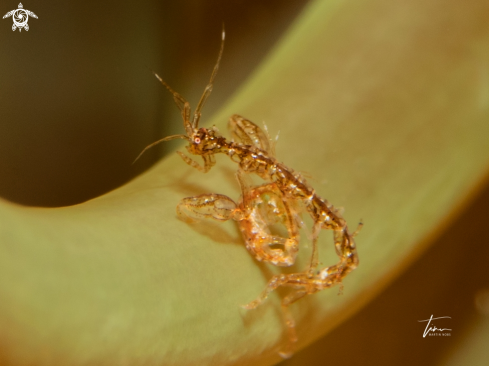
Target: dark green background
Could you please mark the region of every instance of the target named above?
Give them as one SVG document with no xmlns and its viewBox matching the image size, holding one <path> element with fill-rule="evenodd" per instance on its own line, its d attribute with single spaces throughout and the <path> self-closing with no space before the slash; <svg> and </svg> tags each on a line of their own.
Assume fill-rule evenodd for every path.
<svg viewBox="0 0 489 366">
<path fill-rule="evenodd" d="M 21 204 L 41 206 L 59 206 L 75 204 L 100 195 L 121 185 L 148 168 L 164 151 L 172 148 L 171 143 L 149 151 L 136 165 L 130 165 L 146 144 L 181 129 L 181 121 L 170 94 L 153 78 L 152 69 L 159 74 L 194 105 L 207 82 L 219 49 L 221 26 L 225 25 L 227 37 L 222 65 L 213 94 L 204 110 L 203 123 L 234 92 L 265 56 L 307 2 L 303 0 L 244 1 L 230 0 L 196 1 L 77 1 L 23 1 L 24 8 L 34 12 L 39 19 L 29 18 L 29 31 L 12 31 L 12 18 L 3 19 L 0 23 L 0 196 Z M 19 5 L 14 1 L 1 1 L 0 8 L 2 16 Z"/>
</svg>

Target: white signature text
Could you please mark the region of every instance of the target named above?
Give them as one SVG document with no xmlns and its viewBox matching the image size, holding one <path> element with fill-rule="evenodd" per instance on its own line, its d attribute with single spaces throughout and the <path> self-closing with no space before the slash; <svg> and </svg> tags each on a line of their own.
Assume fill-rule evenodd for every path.
<svg viewBox="0 0 489 366">
<path fill-rule="evenodd" d="M 434 320 L 438 319 L 447 318 L 451 319 L 451 317 L 445 316 L 434 318 L 433 319 L 433 314 L 429 319 L 418 321 L 419 322 L 427 322 L 427 325 L 425 329 L 423 334 L 423 338 L 425 338 L 427 334 L 432 335 L 430 334 L 437 335 L 450 335 L 450 333 L 441 333 L 447 331 L 451 331 L 451 329 L 445 328 L 438 328 L 435 326 L 430 327 L 431 321 Z M 439 333 L 434 333 L 436 332 L 441 332 Z M 432 332 L 431 334 L 429 333 Z"/>
</svg>

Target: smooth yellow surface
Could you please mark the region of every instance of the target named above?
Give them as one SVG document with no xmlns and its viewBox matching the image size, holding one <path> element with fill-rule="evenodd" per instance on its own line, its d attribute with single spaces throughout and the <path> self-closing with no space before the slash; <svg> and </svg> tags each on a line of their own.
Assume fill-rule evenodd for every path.
<svg viewBox="0 0 489 366">
<path fill-rule="evenodd" d="M 301 346 L 326 333 L 376 294 L 421 251 L 429 236 L 459 207 L 484 176 L 489 165 L 489 70 L 489 25 L 484 1 L 457 3 L 414 1 L 402 4 L 379 1 L 313 1 L 282 42 L 239 93 L 208 124 L 215 123 L 225 135 L 226 118 L 236 112 L 258 123 L 265 121 L 272 134 L 280 130 L 276 156 L 287 165 L 313 175 L 312 183 L 320 195 L 344 210 L 352 229 L 361 218 L 366 225 L 357 239 L 361 265 L 345 280 L 345 295 L 338 297 L 336 289 L 308 297 L 293 306 Z M 268 365 L 281 360 L 276 353 L 283 341 L 283 328 L 276 294 L 258 310 L 246 312 L 238 307 L 255 298 L 275 270 L 256 263 L 246 251 L 234 223 L 204 223 L 191 227 L 175 217 L 175 206 L 182 197 L 209 192 L 223 193 L 235 198 L 240 194 L 233 176 L 236 166 L 219 156 L 217 166 L 205 175 L 193 170 L 174 154 L 134 181 L 106 195 L 80 205 L 54 209 L 23 208 L 4 202 L 0 205 L 0 356 L 11 364 L 184 365 L 248 364 Z M 334 260 L 331 235 L 324 233 L 320 241 L 321 259 L 326 267 Z M 304 249 L 298 269 L 307 261 L 308 249 Z"/>
</svg>

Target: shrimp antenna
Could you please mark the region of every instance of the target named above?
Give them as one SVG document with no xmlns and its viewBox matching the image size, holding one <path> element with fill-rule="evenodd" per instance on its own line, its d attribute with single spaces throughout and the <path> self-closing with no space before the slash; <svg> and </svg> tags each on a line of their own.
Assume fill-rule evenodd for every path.
<svg viewBox="0 0 489 366">
<path fill-rule="evenodd" d="M 202 109 L 207 99 L 212 91 L 214 79 L 217 74 L 222 56 L 224 47 L 225 35 L 225 30 L 223 24 L 222 33 L 222 39 L 219 54 L 208 84 L 205 89 L 203 94 L 194 113 L 192 123 L 190 123 L 190 116 L 191 112 L 189 102 L 184 99 L 181 95 L 170 87 L 158 74 L 153 71 L 155 76 L 173 96 L 174 101 L 181 113 L 187 135 L 172 135 L 159 140 L 145 147 L 143 150 L 134 161 L 133 164 L 149 149 L 162 142 L 177 139 L 184 139 L 189 140 L 192 135 L 195 128 L 198 128 L 198 124 L 200 119 Z"/>
<path fill-rule="evenodd" d="M 177 106 L 181 112 L 182 117 L 185 129 L 188 136 L 192 134 L 193 130 L 190 121 L 190 106 L 189 102 L 184 99 L 180 94 L 172 89 L 157 73 L 153 71 L 153 73 L 155 76 L 161 83 L 173 96 L 174 101 Z"/>
<path fill-rule="evenodd" d="M 225 30 L 223 24 L 222 31 L 222 37 L 220 49 L 217 60 L 210 78 L 209 82 L 206 87 L 203 93 L 195 111 L 192 122 L 192 129 L 198 128 L 199 122 L 201 115 L 201 111 L 207 99 L 211 93 L 213 88 L 213 83 L 219 67 L 223 52 L 225 40 Z"/>
<path fill-rule="evenodd" d="M 156 145 L 162 142 L 171 140 L 176 139 L 184 139 L 188 140 L 188 137 L 185 135 L 171 135 L 173 136 L 168 136 L 157 141 L 152 143 L 144 148 L 143 150 L 133 162 L 132 164 L 133 164 L 142 156 L 144 152 Z"/>
</svg>

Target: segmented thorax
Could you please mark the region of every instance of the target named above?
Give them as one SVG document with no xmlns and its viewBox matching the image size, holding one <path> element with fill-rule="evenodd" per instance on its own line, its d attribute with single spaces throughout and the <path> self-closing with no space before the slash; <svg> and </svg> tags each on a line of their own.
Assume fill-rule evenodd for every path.
<svg viewBox="0 0 489 366">
<path fill-rule="evenodd" d="M 344 220 L 328 202 L 317 196 L 313 188 L 309 186 L 302 176 L 278 161 L 266 151 L 256 146 L 234 142 L 229 142 L 224 138 L 220 136 L 216 136 L 210 131 L 203 128 L 199 130 L 204 131 L 206 136 L 201 137 L 206 143 L 208 154 L 224 153 L 237 163 L 244 172 L 256 174 L 266 181 L 276 183 L 281 192 L 287 197 L 304 202 L 307 210 L 316 222 L 321 222 L 324 228 L 336 230 L 344 228 L 346 224 Z M 205 154 L 205 147 L 204 151 L 200 152 L 201 155 Z"/>
<path fill-rule="evenodd" d="M 232 142 L 228 143 L 224 152 L 235 162 L 237 162 L 242 170 L 248 173 L 255 173 L 267 181 L 272 181 L 269 170 L 276 165 L 275 159 L 271 157 L 264 151 L 253 146 Z"/>
</svg>

